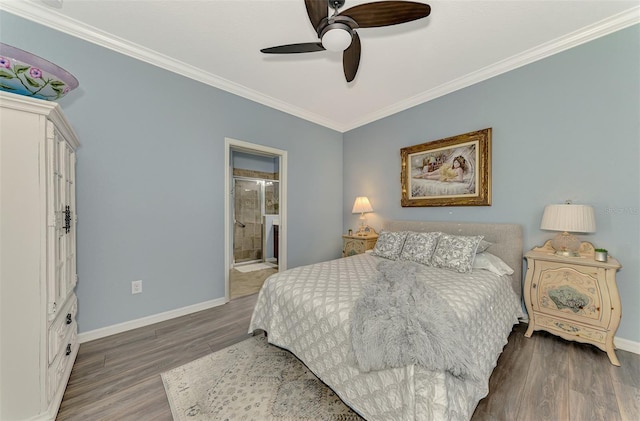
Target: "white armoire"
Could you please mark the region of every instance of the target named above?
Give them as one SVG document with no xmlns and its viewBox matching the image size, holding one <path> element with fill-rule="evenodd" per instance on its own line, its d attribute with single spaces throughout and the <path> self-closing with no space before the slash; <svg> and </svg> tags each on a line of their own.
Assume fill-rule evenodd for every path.
<svg viewBox="0 0 640 421">
<path fill-rule="evenodd" d="M 77 301 L 74 289 L 77 281 L 76 262 L 75 151 L 80 143 L 57 103 L 0 92 L 0 420 L 55 420 L 78 349 L 76 316 Z"/>
</svg>

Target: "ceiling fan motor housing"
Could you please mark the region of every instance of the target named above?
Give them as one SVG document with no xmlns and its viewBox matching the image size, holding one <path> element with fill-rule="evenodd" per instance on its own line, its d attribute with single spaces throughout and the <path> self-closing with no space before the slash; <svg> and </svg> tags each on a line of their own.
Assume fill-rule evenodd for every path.
<svg viewBox="0 0 640 421">
<path fill-rule="evenodd" d="M 319 35 L 320 36 L 323 47 L 330 51 L 344 51 L 351 43 L 352 37 L 353 35 L 351 27 L 341 22 L 333 22 L 324 27 Z"/>
</svg>

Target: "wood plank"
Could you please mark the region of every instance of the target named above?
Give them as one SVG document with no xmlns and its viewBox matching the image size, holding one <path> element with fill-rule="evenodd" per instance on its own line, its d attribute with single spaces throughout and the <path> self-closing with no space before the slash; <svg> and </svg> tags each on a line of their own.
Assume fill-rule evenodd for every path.
<svg viewBox="0 0 640 421">
<path fill-rule="evenodd" d="M 615 381 L 634 388 L 640 388 L 640 359 L 638 355 L 627 351 L 615 350 L 621 365 L 620 367 L 612 365 L 608 366 L 610 374 L 614 382 Z"/>
<path fill-rule="evenodd" d="M 605 352 L 589 344 L 571 343 L 567 345 L 571 362 L 569 366 L 569 409 L 572 419 L 582 419 L 610 421 L 617 421 L 621 419 L 619 413 L 618 404 L 607 364 L 610 360 Z"/>
<path fill-rule="evenodd" d="M 640 389 L 614 381 L 613 386 L 617 401 L 620 414 L 620 418 L 624 421 L 637 421 L 640 417 Z"/>
<path fill-rule="evenodd" d="M 472 417 L 472 421 L 491 420 L 514 420 L 517 416 L 529 369 L 529 362 L 533 355 L 535 341 L 524 336 L 527 327 L 526 323 L 514 326 L 509 338 L 509 342 L 505 347 L 489 380 L 489 395 L 480 401 Z"/>
<path fill-rule="evenodd" d="M 621 366 L 617 367 L 610 364 L 608 367 L 620 414 L 622 420 L 627 421 L 635 421 L 640 419 L 640 356 L 626 351 L 617 350 L 616 353 L 620 361 Z"/>
<path fill-rule="evenodd" d="M 524 391 L 524 396 L 519 409 L 517 419 L 524 421 L 553 421 L 569 419 L 568 391 L 568 382 L 567 367 L 569 363 L 569 356 L 565 341 L 560 342 L 556 337 L 545 332 L 536 332 L 531 339 L 535 340 L 534 350 L 529 363 L 529 369 Z"/>
<path fill-rule="evenodd" d="M 129 387 L 121 389 L 112 394 L 100 395 L 87 404 L 72 406 L 66 405 L 62 407 L 56 419 L 60 421 L 64 420 L 68 421 L 105 420 L 121 420 L 125 421 L 150 420 L 172 420 L 170 409 L 160 375 L 155 375 L 147 378 Z"/>
</svg>

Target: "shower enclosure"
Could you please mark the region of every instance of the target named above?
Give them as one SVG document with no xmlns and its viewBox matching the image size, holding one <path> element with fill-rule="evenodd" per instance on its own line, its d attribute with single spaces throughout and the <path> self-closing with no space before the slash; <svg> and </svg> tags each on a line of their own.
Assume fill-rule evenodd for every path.
<svg viewBox="0 0 640 421">
<path fill-rule="evenodd" d="M 234 221 L 234 264 L 256 262 L 271 258 L 274 253 L 273 247 L 269 247 L 269 250 L 263 250 L 265 235 L 272 237 L 272 221 L 278 220 L 272 216 L 279 214 L 279 180 L 248 177 L 242 177 L 234 176 L 233 187 Z M 277 258 L 277 247 L 275 253 Z"/>
</svg>

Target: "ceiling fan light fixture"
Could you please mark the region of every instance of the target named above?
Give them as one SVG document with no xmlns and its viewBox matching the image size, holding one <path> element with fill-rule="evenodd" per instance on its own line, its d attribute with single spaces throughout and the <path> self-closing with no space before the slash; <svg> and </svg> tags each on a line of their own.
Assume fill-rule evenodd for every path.
<svg viewBox="0 0 640 421">
<path fill-rule="evenodd" d="M 349 26 L 342 23 L 333 23 L 326 26 L 321 33 L 321 42 L 323 47 L 327 50 L 337 52 L 343 51 L 349 47 L 352 41 L 352 36 L 351 29 Z"/>
</svg>

